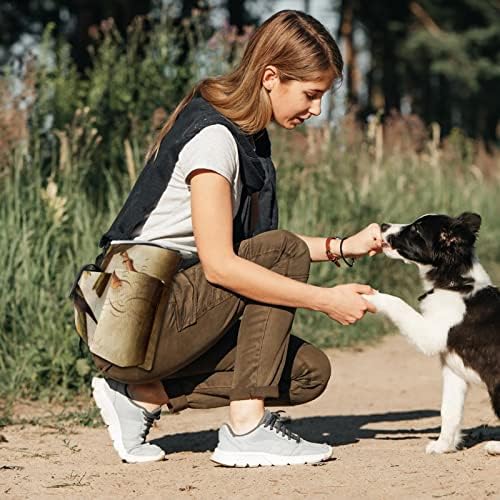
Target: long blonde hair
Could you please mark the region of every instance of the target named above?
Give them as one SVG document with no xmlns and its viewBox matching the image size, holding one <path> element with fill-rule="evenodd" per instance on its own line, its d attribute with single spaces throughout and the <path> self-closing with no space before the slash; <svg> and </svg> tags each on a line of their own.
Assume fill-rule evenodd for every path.
<svg viewBox="0 0 500 500">
<path fill-rule="evenodd" d="M 299 11 L 285 10 L 277 13 L 264 22 L 255 32 L 249 41 L 239 65 L 229 74 L 202 80 L 183 98 L 162 128 L 147 154 L 147 161 L 157 154 L 162 140 L 172 127 L 179 115 L 197 93 L 218 111 L 236 124 L 247 134 L 253 134 L 265 128 L 273 116 L 270 99 L 262 84 L 265 68 L 270 65 L 275 66 L 281 81 L 295 80 L 302 81 L 319 79 L 326 72 L 330 72 L 334 79 L 341 78 L 343 66 L 342 56 L 334 39 L 322 24 L 311 16 Z"/>
</svg>

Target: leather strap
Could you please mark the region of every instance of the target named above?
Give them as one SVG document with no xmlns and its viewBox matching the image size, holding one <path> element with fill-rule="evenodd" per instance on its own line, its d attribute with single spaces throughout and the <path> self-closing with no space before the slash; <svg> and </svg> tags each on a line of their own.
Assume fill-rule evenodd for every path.
<svg viewBox="0 0 500 500">
<path fill-rule="evenodd" d="M 325 245 L 326 255 L 329 261 L 336 265 L 338 267 L 340 267 L 339 258 L 341 257 L 332 253 L 330 246 L 331 241 L 335 239 L 340 239 L 336 237 L 328 237 L 327 239 L 326 237 Z"/>
</svg>

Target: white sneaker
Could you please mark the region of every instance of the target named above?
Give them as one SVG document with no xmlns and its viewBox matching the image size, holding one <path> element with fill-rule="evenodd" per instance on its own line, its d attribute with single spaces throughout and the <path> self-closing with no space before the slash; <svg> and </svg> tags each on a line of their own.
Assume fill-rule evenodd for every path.
<svg viewBox="0 0 500 500">
<path fill-rule="evenodd" d="M 272 413 L 266 410 L 264 416 L 255 429 L 243 435 L 235 435 L 229 426 L 225 424 L 219 429 L 219 442 L 210 460 L 222 465 L 237 467 L 250 467 L 276 465 L 311 464 L 327 460 L 332 457 L 333 449 L 330 445 L 308 442 L 286 428 L 278 413 Z"/>
<path fill-rule="evenodd" d="M 154 421 L 160 418 L 161 408 L 154 412 L 149 412 L 136 404 L 128 397 L 125 384 L 109 379 L 94 377 L 92 380 L 93 396 L 112 439 L 114 447 L 123 461 L 130 463 L 135 463 L 164 460 L 165 453 L 160 447 L 144 442 Z"/>
</svg>

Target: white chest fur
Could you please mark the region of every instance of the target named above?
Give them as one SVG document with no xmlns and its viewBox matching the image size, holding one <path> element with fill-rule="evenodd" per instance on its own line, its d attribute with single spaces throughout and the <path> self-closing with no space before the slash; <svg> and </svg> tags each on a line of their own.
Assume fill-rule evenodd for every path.
<svg viewBox="0 0 500 500">
<path fill-rule="evenodd" d="M 462 296 L 457 292 L 446 290 L 436 290 L 421 301 L 420 305 L 421 313 L 438 335 L 447 335 L 450 328 L 458 324 L 462 321 L 466 311 L 466 307 Z"/>
<path fill-rule="evenodd" d="M 427 355 L 431 355 L 439 353 L 446 352 L 448 335 L 450 329 L 462 321 L 466 311 L 466 307 L 462 298 L 458 292 L 443 290 L 436 290 L 421 301 L 420 305 L 423 321 L 426 331 L 420 333 L 417 337 L 412 339 L 418 348 Z"/>
<path fill-rule="evenodd" d="M 438 290 L 428 295 L 421 303 L 422 313 L 418 313 L 400 298 L 381 293 L 370 295 L 364 295 L 364 298 L 374 304 L 378 311 L 388 316 L 406 337 L 420 349 L 424 354 L 431 355 L 446 352 L 448 333 L 451 327 L 460 323 L 464 316 L 466 309 L 464 302 L 459 293 L 445 290 Z"/>
</svg>

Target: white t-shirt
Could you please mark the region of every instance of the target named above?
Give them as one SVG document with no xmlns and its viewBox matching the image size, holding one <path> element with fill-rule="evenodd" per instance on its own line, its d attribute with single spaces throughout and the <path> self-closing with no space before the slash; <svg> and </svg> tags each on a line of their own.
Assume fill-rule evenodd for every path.
<svg viewBox="0 0 500 500">
<path fill-rule="evenodd" d="M 156 206 L 135 237 L 133 241 L 150 242 L 169 248 L 178 250 L 187 258 L 197 255 L 192 226 L 190 187 L 186 181 L 191 172 L 198 169 L 207 169 L 218 173 L 227 179 L 232 187 L 233 219 L 237 212 L 240 202 L 242 187 L 239 172 L 239 164 L 238 151 L 235 139 L 227 127 L 220 124 L 216 124 L 205 127 L 182 148 L 167 187 Z"/>
</svg>

